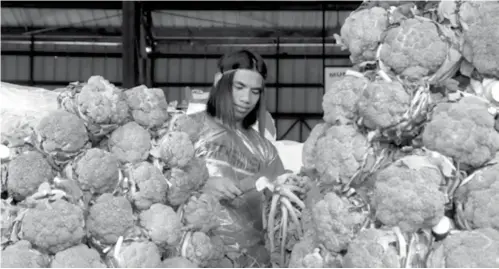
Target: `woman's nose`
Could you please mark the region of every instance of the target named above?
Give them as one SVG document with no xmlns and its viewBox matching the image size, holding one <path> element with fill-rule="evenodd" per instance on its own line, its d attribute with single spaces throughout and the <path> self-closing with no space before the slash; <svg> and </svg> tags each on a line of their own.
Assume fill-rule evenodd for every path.
<svg viewBox="0 0 499 269">
<path fill-rule="evenodd" d="M 245 89 L 240 92 L 239 100 L 242 102 L 247 103 L 251 102 L 250 101 L 250 91 L 249 89 Z"/>
</svg>

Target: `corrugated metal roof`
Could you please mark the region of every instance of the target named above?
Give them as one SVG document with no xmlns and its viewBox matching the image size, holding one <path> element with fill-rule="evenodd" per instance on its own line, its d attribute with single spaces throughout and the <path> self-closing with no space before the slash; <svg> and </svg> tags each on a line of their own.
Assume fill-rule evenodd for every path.
<svg viewBox="0 0 499 269">
<path fill-rule="evenodd" d="M 320 29 L 322 26 L 322 16 L 321 12 L 315 11 L 305 11 L 301 12 L 291 11 L 154 11 L 152 15 L 154 27 L 198 28 L 221 27 L 230 27 L 234 28 L 241 27 L 259 27 L 257 28 L 267 27 L 272 29 L 301 28 L 313 28 Z M 122 15 L 121 10 L 61 9 L 11 8 L 1 8 L 1 22 L 2 26 L 18 27 L 39 27 L 43 28 L 58 27 L 79 27 L 98 28 L 121 27 Z M 348 11 L 328 11 L 326 14 L 326 24 L 327 28 L 333 28 L 342 23 L 350 12 Z"/>
<path fill-rule="evenodd" d="M 103 27 L 121 27 L 122 17 L 121 10 L 104 10 L 78 9 L 72 10 L 56 9 L 52 10 L 48 9 L 24 8 L 1 8 L 1 26 L 20 27 L 40 27 L 44 28 L 59 27 L 93 27 L 98 28 Z"/>
</svg>

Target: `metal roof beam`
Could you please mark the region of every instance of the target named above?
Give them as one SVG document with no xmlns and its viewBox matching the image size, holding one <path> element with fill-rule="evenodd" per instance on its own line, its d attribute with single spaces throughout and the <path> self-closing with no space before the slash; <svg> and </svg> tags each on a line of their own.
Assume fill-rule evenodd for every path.
<svg viewBox="0 0 499 269">
<path fill-rule="evenodd" d="M 253 11 L 275 11 L 279 10 L 288 11 L 314 11 L 323 10 L 323 6 L 327 10 L 355 10 L 363 1 L 143 1 L 144 9 L 153 10 L 214 10 Z M 122 7 L 122 1 L 29 1 L 1 1 L 2 8 L 34 8 L 57 9 L 108 9 L 120 10 Z"/>
<path fill-rule="evenodd" d="M 66 28 L 62 27 L 57 29 L 38 27 L 16 27 L 2 26 L 1 28 L 2 40 L 6 36 L 12 37 L 13 36 L 24 36 L 28 37 L 32 34 L 24 34 L 27 33 L 32 33 L 35 37 L 40 36 L 90 36 L 117 37 L 121 36 L 121 28 L 91 28 L 75 27 L 77 28 L 69 27 Z"/>
</svg>

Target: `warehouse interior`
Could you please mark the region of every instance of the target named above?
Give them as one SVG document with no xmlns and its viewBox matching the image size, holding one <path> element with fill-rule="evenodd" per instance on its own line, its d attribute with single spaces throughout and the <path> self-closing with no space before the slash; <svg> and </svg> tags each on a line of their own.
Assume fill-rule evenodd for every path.
<svg viewBox="0 0 499 269">
<path fill-rule="evenodd" d="M 359 6 L 362 1 L 226 1 L 211 2 L 191 1 L 83 1 L 2 1 L 1 19 L 2 33 L 1 47 L 2 81 L 12 83 L 49 89 L 61 88 L 75 81 L 86 81 L 91 75 L 100 75 L 118 86 L 129 88 L 143 83 L 149 87 L 162 88 L 168 101 L 183 101 L 185 87 L 207 90 L 212 83 L 217 59 L 226 52 L 244 48 L 260 53 L 264 58 L 270 70 L 267 85 L 267 107 L 276 121 L 277 139 L 305 141 L 311 130 L 322 118 L 321 102 L 324 91 L 324 67 L 350 67 L 349 53 L 336 44 L 332 34 L 340 32 L 341 26 L 348 14 Z"/>
</svg>

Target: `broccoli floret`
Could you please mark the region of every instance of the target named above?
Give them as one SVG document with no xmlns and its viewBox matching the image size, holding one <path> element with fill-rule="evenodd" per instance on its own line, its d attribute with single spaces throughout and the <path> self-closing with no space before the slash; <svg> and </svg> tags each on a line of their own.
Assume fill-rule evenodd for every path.
<svg viewBox="0 0 499 269">
<path fill-rule="evenodd" d="M 215 260 L 219 260 L 223 258 L 224 254 L 223 247 L 224 246 L 219 244 L 222 242 L 215 242 L 211 240 L 209 236 L 201 232 L 194 232 L 187 237 L 182 248 L 182 255 L 194 263 L 199 265 L 201 267 L 205 267 L 211 262 Z"/>
<path fill-rule="evenodd" d="M 489 228 L 484 228 L 471 231 L 462 231 L 449 235 L 430 255 L 428 259 L 428 268 L 499 268 L 499 261 L 498 257 L 499 249 L 499 231 Z"/>
<path fill-rule="evenodd" d="M 159 143 L 159 156 L 161 160 L 165 163 L 167 167 L 183 167 L 187 165 L 194 155 L 194 146 L 190 139 L 188 134 L 183 132 L 169 132 L 163 137 Z"/>
<path fill-rule="evenodd" d="M 171 131 L 187 133 L 192 142 L 194 143 L 199 139 L 201 132 L 203 128 L 203 122 L 197 121 L 196 118 L 185 114 L 176 114 L 172 119 L 170 123 L 170 127 Z"/>
<path fill-rule="evenodd" d="M 144 128 L 149 129 L 157 128 L 163 126 L 169 118 L 168 109 L 168 105 L 163 90 L 156 88 L 148 88 L 144 86 L 138 86 L 125 92 L 130 109 L 134 120 Z"/>
<path fill-rule="evenodd" d="M 198 197 L 192 196 L 187 203 L 184 208 L 184 215 L 185 223 L 191 228 L 198 230 L 202 232 L 207 232 L 219 225 L 217 215 L 219 215 L 221 210 L 221 205 L 218 199 L 214 196 L 204 193 Z"/>
<path fill-rule="evenodd" d="M 141 212 L 139 217 L 140 225 L 147 230 L 152 241 L 159 246 L 163 247 L 170 246 L 174 246 L 179 243 L 182 236 L 182 224 L 180 218 L 172 208 L 166 205 L 160 204 L 153 204 L 148 210 Z"/>
<path fill-rule="evenodd" d="M 86 245 L 80 244 L 57 253 L 54 257 L 51 263 L 50 267 L 53 268 L 106 268 L 107 266 L 103 263 L 97 250 L 90 248 Z"/>
<path fill-rule="evenodd" d="M 150 208 L 153 203 L 166 203 L 168 187 L 166 179 L 160 170 L 153 165 L 147 162 L 141 162 L 134 167 L 131 173 L 131 179 L 133 179 L 133 184 L 135 184 L 135 191 L 130 192 L 130 199 L 138 210 L 145 210 Z"/>
<path fill-rule="evenodd" d="M 90 191 L 93 193 L 100 194 L 113 191 L 118 183 L 119 179 L 119 163 L 116 157 L 108 152 L 97 148 L 92 148 L 85 152 L 85 154 L 80 158 L 78 158 L 73 166 L 75 178 L 79 183 L 83 191 Z"/>
<path fill-rule="evenodd" d="M 337 253 L 347 249 L 348 245 L 365 221 L 367 217 L 367 213 L 355 211 L 353 205 L 349 202 L 347 198 L 338 196 L 333 192 L 326 194 L 324 198 L 315 204 L 312 208 L 312 216 L 314 224 L 314 230 L 317 236 L 318 241 L 324 245 L 327 250 Z"/>
<path fill-rule="evenodd" d="M 36 192 L 39 185 L 44 182 L 49 182 L 55 177 L 55 172 L 49 163 L 41 153 L 35 151 L 31 151 L 19 155 L 9 162 L 8 167 L 7 189 L 9 193 L 15 200 L 20 201 Z"/>
<path fill-rule="evenodd" d="M 164 259 L 161 265 L 161 268 L 199 268 L 196 264 L 183 257 L 174 257 L 172 258 Z"/>
<path fill-rule="evenodd" d="M 391 245 L 395 240 L 394 236 L 390 232 L 374 229 L 368 229 L 360 232 L 354 240 L 350 244 L 343 260 L 343 268 L 400 268 L 399 256 L 396 249 Z"/>
<path fill-rule="evenodd" d="M 196 192 L 205 184 L 209 177 L 209 173 L 207 168 L 204 159 L 198 158 L 193 158 L 188 165 L 182 168 L 174 168 L 170 170 L 166 176 L 172 184 L 168 191 L 167 198 L 169 203 L 174 206 L 180 205 L 185 202 Z"/>
<path fill-rule="evenodd" d="M 160 252 L 158 248 L 153 242 L 147 241 L 134 241 L 136 242 L 125 243 L 122 245 L 117 258 L 119 268 L 158 268 L 161 263 L 161 256 Z"/>
<path fill-rule="evenodd" d="M 134 217 L 132 207 L 129 201 L 123 197 L 115 197 L 108 193 L 105 193 L 96 200 L 95 204 L 90 207 L 89 214 L 86 222 L 89 235 L 93 237 L 99 244 L 105 244 L 107 245 L 116 243 L 119 236 L 121 236 L 130 228 L 134 226 Z"/>
<path fill-rule="evenodd" d="M 111 135 L 108 142 L 109 151 L 116 156 L 121 163 L 137 163 L 146 160 L 149 155 L 149 151 L 151 147 L 151 135 L 142 127 L 134 122 L 130 122 L 115 130 Z"/>
<path fill-rule="evenodd" d="M 471 229 L 492 227 L 499 231 L 499 209 L 497 205 L 499 202 L 499 164 L 494 164 L 494 165 L 486 167 L 476 172 L 471 180 L 459 187 L 455 195 L 456 207 L 463 207 L 461 212 L 456 213 L 461 214 L 460 218 L 467 222 Z M 499 153 L 495 159 L 499 161 Z"/>
<path fill-rule="evenodd" d="M 56 110 L 58 111 L 53 111 L 44 116 L 35 127 L 34 132 L 36 135 L 35 142 L 40 150 L 57 159 L 61 158 L 63 160 L 67 159 L 64 155 L 74 156 L 87 146 L 90 146 L 89 142 L 89 137 L 83 121 L 73 114 L 62 110 Z"/>
<path fill-rule="evenodd" d="M 401 21 L 400 26 L 388 29 L 384 38 L 380 53 L 380 60 L 395 73 L 413 79 L 418 79 L 433 74 L 440 68 L 447 58 L 448 45 L 440 35 L 437 26 L 431 21 L 420 20 L 415 18 Z"/>
<path fill-rule="evenodd" d="M 499 12 L 499 3 L 496 1 L 463 1 L 459 8 L 459 16 L 463 31 L 464 43 L 461 50 L 463 55 L 476 69 L 482 76 L 499 78 L 499 47 L 497 43 L 499 39 L 499 31 L 496 29 L 499 24 L 499 18 L 497 15 Z"/>
<path fill-rule="evenodd" d="M 337 41 L 348 48 L 351 54 L 350 58 L 353 64 L 357 64 L 362 62 L 375 60 L 378 46 L 382 38 L 382 35 L 388 26 L 388 15 L 385 9 L 378 7 L 374 7 L 369 9 L 365 9 L 353 12 L 346 19 L 341 29 L 341 37 L 336 37 Z"/>
<path fill-rule="evenodd" d="M 321 176 L 321 181 L 325 183 L 330 183 L 339 182 L 344 183 L 348 182 L 361 166 L 364 158 L 368 151 L 368 143 L 367 138 L 357 131 L 353 125 L 328 126 L 329 125 L 316 125 L 312 131 L 312 133 L 305 143 L 303 150 L 303 162 L 305 167 L 310 169 L 315 168 Z M 315 146 L 312 144 L 315 140 Z"/>
<path fill-rule="evenodd" d="M 335 124 L 338 122 L 342 124 L 346 124 L 354 121 L 358 113 L 357 104 L 359 98 L 362 92 L 368 83 L 367 79 L 362 77 L 346 76 L 339 81 L 335 81 L 332 85 L 327 85 L 328 89 L 323 97 L 322 105 L 324 112 L 324 121 L 331 124 Z"/>
<path fill-rule="evenodd" d="M 85 224 L 83 210 L 79 207 L 62 200 L 58 200 L 52 203 L 38 203 L 35 208 L 28 210 L 22 220 L 21 238 L 30 242 L 37 248 L 52 254 L 59 252 L 78 244 L 81 243 L 85 235 Z"/>
<path fill-rule="evenodd" d="M 7 247 L 1 251 L 1 268 L 47 268 L 50 262 L 49 256 L 45 255 L 34 249 L 33 250 L 30 241 L 23 240 Z"/>
<path fill-rule="evenodd" d="M 442 173 L 435 167 L 423 167 L 419 169 L 414 169 L 406 164 L 403 159 L 378 172 L 376 176 L 374 189 L 371 199 L 371 204 L 376 212 L 376 218 L 385 225 L 390 226 L 398 226 L 403 231 L 410 232 L 414 232 L 422 228 L 431 228 L 437 224 L 444 215 L 445 196 L 439 189 L 439 185 L 443 180 Z M 425 158 L 421 156 L 410 156 L 413 162 L 418 162 L 417 158 Z M 410 159 L 405 159 L 408 163 L 412 163 Z M 423 163 L 424 159 L 419 161 Z"/>
<path fill-rule="evenodd" d="M 409 108 L 411 103 L 411 96 L 407 93 L 402 84 L 395 82 L 376 81 L 368 84 L 367 88 L 362 93 L 357 104 L 358 108 L 359 114 L 363 119 L 363 125 L 370 129 L 381 129 L 393 126 L 400 122 L 406 112 Z"/>
<path fill-rule="evenodd" d="M 499 134 L 494 128 L 494 117 L 488 113 L 488 104 L 474 96 L 463 97 L 458 103 L 441 103 L 437 105 L 433 111 L 432 119 L 426 124 L 422 135 L 423 145 L 429 149 L 442 153 L 442 154 L 452 158 L 457 162 L 463 165 L 462 168 L 478 168 L 494 157 L 499 148 Z"/>
</svg>

